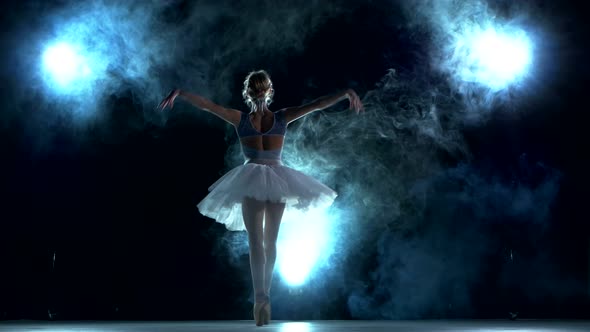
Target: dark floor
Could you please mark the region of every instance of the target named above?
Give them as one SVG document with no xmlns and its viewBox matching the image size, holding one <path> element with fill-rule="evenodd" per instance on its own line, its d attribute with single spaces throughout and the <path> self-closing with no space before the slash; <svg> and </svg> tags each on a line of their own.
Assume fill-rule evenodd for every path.
<svg viewBox="0 0 590 332">
<path fill-rule="evenodd" d="M 253 321 L 179 321 L 156 322 L 120 321 L 85 321 L 63 322 L 28 321 L 6 321 L 0 322 L 0 331 L 18 332 L 23 331 L 60 332 L 80 331 L 129 332 L 149 332 L 164 331 L 168 332 L 201 331 L 209 332 L 240 331 L 269 331 L 292 332 L 318 332 L 329 331 L 366 332 L 370 331 L 421 332 L 445 331 L 510 332 L 520 331 L 525 332 L 551 332 L 590 331 L 590 321 L 529 320 L 510 321 L 506 320 L 426 320 L 422 321 L 311 321 L 307 322 L 277 321 L 263 327 L 256 327 Z"/>
</svg>

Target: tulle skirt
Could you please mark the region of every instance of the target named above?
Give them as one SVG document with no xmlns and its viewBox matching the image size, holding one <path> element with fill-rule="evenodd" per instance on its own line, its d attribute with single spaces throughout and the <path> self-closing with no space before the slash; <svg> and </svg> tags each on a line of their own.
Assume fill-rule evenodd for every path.
<svg viewBox="0 0 590 332">
<path fill-rule="evenodd" d="M 245 197 L 253 198 L 261 201 L 282 202 L 286 204 L 284 215 L 295 209 L 299 212 L 303 212 L 313 209 L 324 209 L 329 207 L 337 196 L 336 192 L 308 175 L 283 165 L 279 160 L 250 160 L 250 161 L 229 171 L 209 187 L 209 193 L 197 206 L 201 214 L 211 218 L 225 225 L 228 230 L 237 231 L 245 230 L 242 212 L 242 202 Z"/>
</svg>

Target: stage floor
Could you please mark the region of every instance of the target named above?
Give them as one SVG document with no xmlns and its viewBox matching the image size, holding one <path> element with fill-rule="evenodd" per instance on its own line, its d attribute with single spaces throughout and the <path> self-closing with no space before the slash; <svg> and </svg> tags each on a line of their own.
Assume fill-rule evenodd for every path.
<svg viewBox="0 0 590 332">
<path fill-rule="evenodd" d="M 515 321 L 503 320 L 419 320 L 415 321 L 274 321 L 269 325 L 262 327 L 256 327 L 253 321 L 83 321 L 61 322 L 37 321 L 0 321 L 0 331 L 22 332 L 26 331 L 45 332 L 141 332 L 189 332 L 201 331 L 206 332 L 245 331 L 309 332 L 334 332 L 338 331 L 355 332 L 381 331 L 386 332 L 432 332 L 437 331 L 460 332 L 464 331 L 485 332 L 513 332 L 517 331 L 530 332 L 583 332 L 590 332 L 590 321 L 534 320 L 519 320 Z"/>
</svg>

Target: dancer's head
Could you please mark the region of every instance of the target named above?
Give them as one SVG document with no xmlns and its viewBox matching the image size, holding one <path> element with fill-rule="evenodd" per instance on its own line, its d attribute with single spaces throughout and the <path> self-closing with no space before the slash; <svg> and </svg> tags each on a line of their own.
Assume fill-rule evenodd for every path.
<svg viewBox="0 0 590 332">
<path fill-rule="evenodd" d="M 244 88 L 242 92 L 242 95 L 246 104 L 250 107 L 252 111 L 261 110 L 261 106 L 268 105 L 271 103 L 274 92 L 271 79 L 267 72 L 263 70 L 256 71 L 253 71 L 248 74 L 244 82 Z"/>
</svg>

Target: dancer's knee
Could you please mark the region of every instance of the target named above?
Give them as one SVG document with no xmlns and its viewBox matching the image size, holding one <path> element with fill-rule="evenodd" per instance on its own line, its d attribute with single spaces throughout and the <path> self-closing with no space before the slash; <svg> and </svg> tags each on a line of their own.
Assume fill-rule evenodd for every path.
<svg viewBox="0 0 590 332">
<path fill-rule="evenodd" d="M 262 252 L 264 252 L 265 248 L 264 249 L 263 241 L 260 239 L 249 240 L 249 247 L 251 251 Z"/>
<path fill-rule="evenodd" d="M 266 244 L 264 247 L 264 252 L 267 259 L 272 259 L 276 258 L 277 251 L 277 247 L 275 243 L 271 243 L 273 244 Z"/>
</svg>

